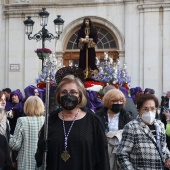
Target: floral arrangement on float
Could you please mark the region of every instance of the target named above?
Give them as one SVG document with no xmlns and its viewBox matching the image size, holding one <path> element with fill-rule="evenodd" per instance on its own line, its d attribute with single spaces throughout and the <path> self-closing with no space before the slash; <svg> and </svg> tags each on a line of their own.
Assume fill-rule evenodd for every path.
<svg viewBox="0 0 170 170">
<path fill-rule="evenodd" d="M 113 57 L 112 56 L 108 56 L 108 54 L 106 51 L 104 54 L 104 62 L 100 62 L 98 58 L 96 56 L 96 64 L 99 70 L 99 72 L 97 76 L 93 76 L 94 81 L 93 82 L 91 85 L 93 84 L 96 85 L 96 86 L 100 84 L 101 86 L 102 87 L 98 90 L 99 89 L 95 90 L 98 91 L 100 99 L 101 98 L 102 98 L 104 94 L 103 93 L 103 88 L 107 85 L 112 85 L 116 87 L 117 88 L 124 87 L 128 90 L 129 94 L 130 92 L 129 86 L 131 82 L 131 78 L 132 77 L 128 76 L 127 67 L 126 63 L 125 65 L 124 63 L 122 68 L 119 68 L 120 61 L 117 58 L 116 62 L 113 61 Z M 90 87 L 89 83 L 92 83 L 90 82 L 86 82 L 85 85 L 86 89 L 90 88 Z"/>
<path fill-rule="evenodd" d="M 129 76 L 128 75 L 126 68 L 126 64 L 123 65 L 123 68 L 118 68 L 118 67 L 115 62 L 113 66 L 111 65 L 106 65 L 105 62 L 102 62 L 99 67 L 99 73 L 98 75 L 93 77 L 94 79 L 95 80 L 103 83 L 107 83 L 113 85 L 117 88 L 121 87 L 122 86 L 131 82 L 131 77 Z"/>
<path fill-rule="evenodd" d="M 51 50 L 47 49 L 44 50 L 48 53 L 48 56 L 46 56 L 44 57 L 43 66 L 42 70 L 38 77 L 35 81 L 37 85 L 37 87 L 42 88 L 40 89 L 46 88 L 46 79 L 48 74 L 51 74 L 49 75 L 50 79 L 50 88 L 54 82 L 55 84 L 55 77 L 57 64 L 57 60 L 55 54 L 50 55 L 52 52 Z M 44 53 L 43 51 L 42 53 Z M 37 54 L 38 56 L 38 53 Z"/>
</svg>

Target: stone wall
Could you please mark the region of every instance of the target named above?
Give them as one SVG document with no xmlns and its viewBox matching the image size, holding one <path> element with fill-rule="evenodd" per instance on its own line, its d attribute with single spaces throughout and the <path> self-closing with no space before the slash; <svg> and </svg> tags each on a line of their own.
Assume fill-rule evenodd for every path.
<svg viewBox="0 0 170 170">
<path fill-rule="evenodd" d="M 27 36 L 23 33 L 25 28 L 23 22 L 29 14 L 35 22 L 34 26 L 33 35 L 38 32 L 41 28 L 39 24 L 40 20 L 38 13 L 42 7 L 46 7 L 48 12 L 50 13 L 47 28 L 51 33 L 54 33 L 54 28 L 53 21 L 59 13 L 64 20 L 65 20 L 63 33 L 57 42 L 53 40 L 45 43 L 46 47 L 49 48 L 61 56 L 64 52 L 64 47 L 68 35 L 77 25 L 81 23 L 83 18 L 86 16 L 92 17 L 93 20 L 111 29 L 119 41 L 120 48 L 118 51 L 122 63 L 126 61 L 129 75 L 132 77 L 131 87 L 141 86 L 143 88 L 149 87 L 155 89 L 156 95 L 160 98 L 163 92 L 170 90 L 170 78 L 169 74 L 170 70 L 169 64 L 170 60 L 170 2 L 167 0 L 113 0 L 98 0 L 81 1 L 71 0 L 73 1 L 61 0 L 42 1 L 36 0 L 7 0 L 3 3 L 1 0 L 0 2 L 3 13 L 0 13 L 0 17 L 1 23 L 0 28 L 0 44 L 1 56 L 0 68 L 1 72 L 0 77 L 2 81 L 0 88 L 9 87 L 13 89 L 19 88 L 23 89 L 28 85 L 35 84 L 35 79 L 41 71 L 41 63 L 34 51 L 37 48 L 41 48 L 41 41 L 37 42 L 33 40 L 28 40 Z M 19 64 L 20 68 L 18 71 L 11 71 L 10 68 L 11 64 Z"/>
</svg>

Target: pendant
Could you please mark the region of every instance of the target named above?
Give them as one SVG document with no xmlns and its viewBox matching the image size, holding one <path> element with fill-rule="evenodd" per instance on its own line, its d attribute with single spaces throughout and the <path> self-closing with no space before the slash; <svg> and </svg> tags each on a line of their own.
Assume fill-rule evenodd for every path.
<svg viewBox="0 0 170 170">
<path fill-rule="evenodd" d="M 65 151 L 63 151 L 62 155 L 61 153 L 61 158 L 66 162 L 70 157 L 70 155 L 66 149 Z"/>
</svg>

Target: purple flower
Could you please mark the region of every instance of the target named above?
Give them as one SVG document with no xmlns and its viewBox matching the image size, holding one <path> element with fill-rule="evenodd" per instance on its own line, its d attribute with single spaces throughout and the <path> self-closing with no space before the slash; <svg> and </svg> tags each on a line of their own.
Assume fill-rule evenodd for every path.
<svg viewBox="0 0 170 170">
<path fill-rule="evenodd" d="M 101 62 L 99 68 L 100 71 L 99 71 L 98 75 L 93 77 L 94 80 L 99 81 L 105 83 L 113 84 L 113 82 L 118 82 L 118 86 L 122 86 L 124 82 L 128 84 L 129 83 L 131 82 L 131 77 L 129 77 L 127 72 L 125 68 L 121 68 L 118 70 L 117 70 L 111 65 L 105 65 L 105 63 L 103 62 Z"/>
</svg>

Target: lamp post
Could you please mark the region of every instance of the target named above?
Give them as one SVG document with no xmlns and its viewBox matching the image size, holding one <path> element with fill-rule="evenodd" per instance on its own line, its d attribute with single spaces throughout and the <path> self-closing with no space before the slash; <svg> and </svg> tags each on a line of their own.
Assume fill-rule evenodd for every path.
<svg viewBox="0 0 170 170">
<path fill-rule="evenodd" d="M 61 17 L 61 15 L 57 15 L 57 18 L 53 21 L 55 26 L 55 30 L 56 36 L 55 36 L 51 33 L 45 28 L 47 26 L 49 14 L 46 10 L 46 8 L 42 8 L 42 9 L 39 13 L 40 18 L 41 18 L 40 22 L 40 26 L 42 26 L 42 29 L 37 33 L 31 37 L 32 32 L 33 30 L 33 26 L 35 22 L 32 20 L 30 16 L 29 15 L 25 21 L 24 20 L 25 30 L 25 34 L 28 35 L 28 39 L 30 40 L 34 39 L 33 40 L 39 41 L 42 40 L 42 48 L 45 48 L 45 42 L 46 40 L 51 41 L 51 39 L 56 39 L 57 41 L 62 33 L 63 29 L 64 21 Z M 42 59 L 42 67 L 43 69 L 43 65 L 44 59 Z"/>
<path fill-rule="evenodd" d="M 37 33 L 31 37 L 31 36 L 33 29 L 34 21 L 30 19 L 32 18 L 30 16 L 24 21 L 25 27 L 25 32 L 28 37 L 29 40 L 35 40 L 39 41 L 42 40 L 42 48 L 45 48 L 45 41 L 47 40 L 51 41 L 51 39 L 56 39 L 58 40 L 63 30 L 63 27 L 64 21 L 59 14 L 57 17 L 54 21 L 56 36 L 55 36 L 52 34 L 45 28 L 47 25 L 49 14 L 46 10 L 46 8 L 42 8 L 42 9 L 39 13 L 39 15 L 41 19 L 40 24 L 42 27 L 42 29 Z M 51 62 L 50 57 L 50 55 L 44 62 L 44 58 L 42 58 L 42 71 L 43 69 L 43 64 L 46 71 L 46 90 L 45 109 L 45 116 L 44 133 L 45 147 L 45 151 L 43 157 L 43 169 L 46 170 L 47 165 L 46 163 L 48 147 L 47 143 L 48 139 L 48 125 L 49 107 L 49 94 L 50 80 L 53 67 L 53 62 L 55 63 L 56 62 L 52 60 Z"/>
</svg>

